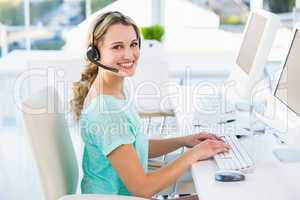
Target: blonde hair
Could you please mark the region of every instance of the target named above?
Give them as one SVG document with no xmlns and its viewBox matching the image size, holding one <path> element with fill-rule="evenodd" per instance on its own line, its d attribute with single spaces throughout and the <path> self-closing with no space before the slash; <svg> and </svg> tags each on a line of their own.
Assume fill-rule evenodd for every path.
<svg viewBox="0 0 300 200">
<path fill-rule="evenodd" d="M 87 37 L 87 46 L 88 46 L 94 43 L 95 44 L 102 42 L 103 38 L 110 26 L 117 24 L 121 24 L 133 27 L 136 33 L 138 41 L 140 41 L 140 35 L 138 27 L 132 19 L 126 16 L 119 12 L 115 11 L 113 12 L 107 12 L 102 14 L 97 17 L 90 29 L 89 33 Z M 72 86 L 73 94 L 73 98 L 70 103 L 71 105 L 71 111 L 73 112 L 74 116 L 77 121 L 80 119 L 81 112 L 83 108 L 84 101 L 87 95 L 89 90 L 98 74 L 98 66 L 94 64 L 87 59 L 85 59 L 85 65 L 81 73 L 81 79 L 78 81 L 73 83 L 73 88 Z M 94 41 L 92 41 L 94 36 Z"/>
</svg>

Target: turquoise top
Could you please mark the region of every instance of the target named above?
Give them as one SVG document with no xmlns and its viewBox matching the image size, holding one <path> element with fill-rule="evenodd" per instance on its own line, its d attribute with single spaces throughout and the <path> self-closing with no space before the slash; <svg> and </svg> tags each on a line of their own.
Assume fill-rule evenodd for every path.
<svg viewBox="0 0 300 200">
<path fill-rule="evenodd" d="M 81 184 L 82 193 L 108 194 L 131 195 L 110 163 L 107 157 L 113 150 L 124 144 L 132 144 L 146 173 L 147 169 L 148 151 L 148 137 L 144 134 L 142 122 L 137 113 L 134 106 L 126 99 L 122 100 L 112 96 L 106 95 L 99 95 L 92 100 L 88 106 L 83 109 L 80 119 L 80 123 L 81 135 L 84 142 L 84 149 L 82 165 L 83 169 L 83 178 Z"/>
</svg>

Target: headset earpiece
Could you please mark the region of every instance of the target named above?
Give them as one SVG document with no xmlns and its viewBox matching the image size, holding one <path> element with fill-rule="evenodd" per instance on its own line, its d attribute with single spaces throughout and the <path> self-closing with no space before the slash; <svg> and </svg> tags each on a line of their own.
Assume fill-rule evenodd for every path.
<svg viewBox="0 0 300 200">
<path fill-rule="evenodd" d="M 100 54 L 97 47 L 94 45 L 89 45 L 88 49 L 87 50 L 87 54 L 86 52 L 87 58 L 91 61 L 96 61 L 100 60 Z"/>
</svg>

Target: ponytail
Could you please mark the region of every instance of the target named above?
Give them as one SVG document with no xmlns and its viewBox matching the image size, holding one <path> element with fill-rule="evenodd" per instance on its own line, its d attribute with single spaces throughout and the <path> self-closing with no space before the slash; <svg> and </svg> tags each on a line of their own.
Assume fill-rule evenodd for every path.
<svg viewBox="0 0 300 200">
<path fill-rule="evenodd" d="M 73 98 L 71 101 L 71 110 L 74 114 L 76 121 L 78 121 L 80 117 L 81 112 L 83 108 L 84 101 L 87 95 L 89 90 L 95 79 L 98 73 L 98 67 L 88 61 L 83 70 L 81 73 L 81 79 L 78 81 L 73 83 L 73 88 L 72 86 L 73 94 Z"/>
</svg>

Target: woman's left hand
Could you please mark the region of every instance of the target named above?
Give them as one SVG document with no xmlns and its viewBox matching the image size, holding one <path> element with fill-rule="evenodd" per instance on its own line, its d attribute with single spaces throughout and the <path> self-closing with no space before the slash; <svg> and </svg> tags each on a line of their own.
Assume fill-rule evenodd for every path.
<svg viewBox="0 0 300 200">
<path fill-rule="evenodd" d="M 189 148 L 193 147 L 198 144 L 207 139 L 216 140 L 222 140 L 222 139 L 215 135 L 207 132 L 201 132 L 196 134 L 185 136 L 179 138 L 182 142 L 182 143 L 185 147 L 189 147 Z"/>
</svg>

